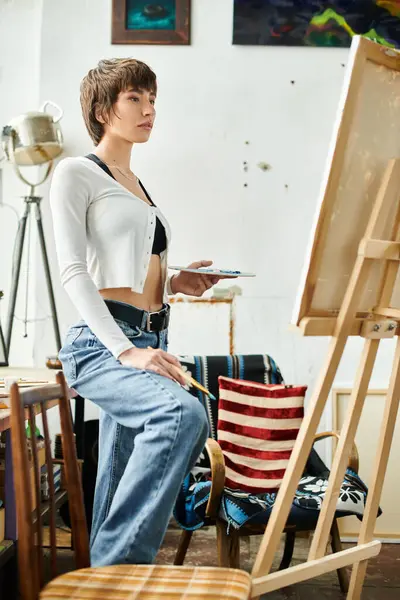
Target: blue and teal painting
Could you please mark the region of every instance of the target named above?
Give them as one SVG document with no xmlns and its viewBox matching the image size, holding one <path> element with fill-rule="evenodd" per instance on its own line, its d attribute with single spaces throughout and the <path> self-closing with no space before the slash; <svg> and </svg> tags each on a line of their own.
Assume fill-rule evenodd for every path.
<svg viewBox="0 0 400 600">
<path fill-rule="evenodd" d="M 233 44 L 264 45 L 304 46 L 349 47 L 353 35 L 361 35 L 389 47 L 400 48 L 400 0 L 234 0 L 234 25 Z"/>
<path fill-rule="evenodd" d="M 175 0 L 165 0 L 161 2 L 149 2 L 145 0 L 127 0 L 126 9 L 127 29 L 132 30 L 175 30 L 176 26 L 176 4 Z"/>
</svg>

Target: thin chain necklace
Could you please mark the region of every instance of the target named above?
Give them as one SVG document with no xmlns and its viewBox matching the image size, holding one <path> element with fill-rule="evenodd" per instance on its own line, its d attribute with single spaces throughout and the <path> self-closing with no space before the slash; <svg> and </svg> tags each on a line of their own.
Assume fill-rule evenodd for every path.
<svg viewBox="0 0 400 600">
<path fill-rule="evenodd" d="M 104 163 L 109 167 L 111 167 L 117 169 L 123 176 L 129 180 L 136 182 L 137 182 L 137 178 L 133 173 L 128 175 L 125 170 L 124 170 L 120 167 L 117 165 L 112 165 L 108 163 Z"/>
</svg>

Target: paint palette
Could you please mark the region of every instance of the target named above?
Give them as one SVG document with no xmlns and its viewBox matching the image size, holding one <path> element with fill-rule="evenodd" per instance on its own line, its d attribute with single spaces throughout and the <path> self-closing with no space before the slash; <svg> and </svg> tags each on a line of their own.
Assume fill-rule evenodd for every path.
<svg viewBox="0 0 400 600">
<path fill-rule="evenodd" d="M 169 266 L 168 268 L 172 270 L 194 273 L 199 273 L 208 275 L 219 276 L 226 278 L 247 277 L 255 277 L 255 273 L 251 273 L 231 270 L 211 268 L 204 267 L 200 268 L 192 268 L 180 266 Z"/>
</svg>

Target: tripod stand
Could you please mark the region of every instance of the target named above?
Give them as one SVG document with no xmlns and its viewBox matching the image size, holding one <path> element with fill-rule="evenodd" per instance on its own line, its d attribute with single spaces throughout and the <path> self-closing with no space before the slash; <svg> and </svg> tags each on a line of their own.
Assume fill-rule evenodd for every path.
<svg viewBox="0 0 400 600">
<path fill-rule="evenodd" d="M 9 357 L 16 302 L 20 276 L 22 258 L 27 224 L 31 214 L 32 206 L 34 206 L 36 220 L 44 268 L 52 315 L 53 325 L 57 348 L 57 352 L 61 347 L 61 340 L 53 289 L 49 264 L 44 235 L 40 205 L 42 198 L 34 195 L 34 186 L 31 185 L 31 194 L 24 197 L 25 207 L 24 212 L 20 220 L 19 225 L 15 250 L 15 261 L 13 268 L 11 291 L 7 322 L 6 337 L 6 349 Z"/>
</svg>

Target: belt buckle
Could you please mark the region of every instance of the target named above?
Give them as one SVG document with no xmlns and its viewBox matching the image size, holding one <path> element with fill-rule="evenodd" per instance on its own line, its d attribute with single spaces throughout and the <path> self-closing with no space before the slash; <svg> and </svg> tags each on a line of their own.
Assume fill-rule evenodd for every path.
<svg viewBox="0 0 400 600">
<path fill-rule="evenodd" d="M 151 332 L 151 315 L 155 313 L 148 312 L 147 314 L 146 325 L 146 330 L 147 332 Z"/>
<path fill-rule="evenodd" d="M 162 326 L 161 326 L 155 331 L 160 331 L 165 328 L 165 322 L 167 318 L 167 313 L 164 308 L 155 312 L 151 312 L 147 313 L 147 318 L 146 323 L 147 327 L 147 331 L 153 331 L 151 328 L 152 324 L 151 319 L 152 315 L 158 315 L 162 321 Z"/>
<path fill-rule="evenodd" d="M 163 322 L 163 326 L 158 330 L 162 330 L 164 327 L 166 319 L 167 319 L 168 313 L 165 308 L 164 308 L 159 311 L 152 312 L 148 312 L 146 322 L 147 331 L 149 332 L 153 330 L 151 329 L 152 323 L 152 315 L 159 315 Z"/>
</svg>

